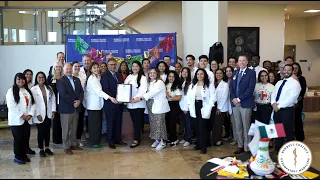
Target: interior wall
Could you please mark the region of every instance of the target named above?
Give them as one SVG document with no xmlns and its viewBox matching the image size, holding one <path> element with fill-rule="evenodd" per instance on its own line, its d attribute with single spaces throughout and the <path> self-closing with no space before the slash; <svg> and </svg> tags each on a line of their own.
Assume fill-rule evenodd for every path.
<svg viewBox="0 0 320 180">
<path fill-rule="evenodd" d="M 320 80 L 319 82 L 320 72 L 318 69 L 320 66 L 320 40 L 314 41 L 306 41 L 307 18 L 291 18 L 285 21 L 285 45 L 296 45 L 296 61 L 300 64 L 302 69 L 303 75 L 306 79 L 308 86 L 320 86 Z M 308 62 L 300 62 L 300 60 L 306 60 L 312 64 L 309 72 L 308 70 Z"/>
<path fill-rule="evenodd" d="M 65 52 L 65 45 L 15 45 L 11 46 L 10 44 L 5 46 L 0 46 L 1 61 L 0 72 L 1 81 L 0 92 L 0 104 L 5 100 L 5 96 L 8 90 L 13 84 L 13 80 L 16 73 L 22 72 L 26 69 L 30 69 L 34 72 L 33 82 L 37 72 L 42 71 L 47 75 L 50 67 L 55 63 L 56 59 L 56 52 Z"/>
<path fill-rule="evenodd" d="M 284 5 L 272 4 L 255 4 L 233 3 L 229 3 L 228 14 L 228 27 L 260 27 L 260 55 L 261 59 L 260 66 L 264 60 L 269 60 L 275 62 L 283 59 L 284 50 L 284 36 L 285 32 L 284 21 L 285 23 L 284 14 Z"/>
</svg>

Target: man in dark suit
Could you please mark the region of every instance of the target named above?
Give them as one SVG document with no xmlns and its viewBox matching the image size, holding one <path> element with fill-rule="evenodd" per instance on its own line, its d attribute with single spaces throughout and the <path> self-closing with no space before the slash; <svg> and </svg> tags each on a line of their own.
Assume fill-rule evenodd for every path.
<svg viewBox="0 0 320 180">
<path fill-rule="evenodd" d="M 62 52 L 58 52 L 57 55 L 57 61 L 60 61 L 63 65 L 65 62 L 65 54 Z M 52 72 L 53 66 L 51 66 L 48 73 L 48 76 L 52 75 Z"/>
<path fill-rule="evenodd" d="M 233 153 L 239 154 L 245 151 L 249 151 L 248 146 L 249 140 L 248 132 L 250 127 L 250 123 L 252 111 L 252 109 L 254 106 L 254 98 L 253 94 L 256 83 L 256 76 L 255 72 L 247 67 L 248 63 L 248 57 L 243 55 L 238 57 L 239 70 L 234 71 L 232 80 L 230 86 L 230 95 L 232 100 L 233 116 L 232 120 L 236 127 L 235 134 L 235 138 L 238 144 L 238 149 Z"/>
<path fill-rule="evenodd" d="M 65 150 L 65 153 L 69 155 L 73 154 L 72 150 L 81 150 L 83 149 L 77 146 L 76 137 L 77 128 L 79 112 L 81 107 L 80 106 L 83 100 L 84 92 L 80 82 L 79 78 L 72 76 L 72 66 L 70 63 L 66 63 L 63 68 L 64 75 L 57 82 L 57 88 L 59 95 L 58 99 L 59 103 L 58 112 L 60 113 L 61 119 L 62 132 L 63 146 Z M 68 135 L 71 130 L 70 136 Z"/>
<path fill-rule="evenodd" d="M 121 135 L 122 115 L 122 111 L 121 104 L 118 103 L 115 99 L 117 94 L 117 90 L 118 84 L 122 84 L 120 74 L 116 72 L 116 61 L 112 58 L 110 59 L 109 59 L 107 63 L 108 69 L 103 75 L 102 73 L 101 80 L 102 90 L 110 96 L 113 97 L 112 99 L 104 100 L 104 111 L 106 115 L 107 123 L 107 132 L 109 147 L 112 149 L 116 149 L 115 144 L 123 145 L 127 144 L 121 141 Z"/>
</svg>

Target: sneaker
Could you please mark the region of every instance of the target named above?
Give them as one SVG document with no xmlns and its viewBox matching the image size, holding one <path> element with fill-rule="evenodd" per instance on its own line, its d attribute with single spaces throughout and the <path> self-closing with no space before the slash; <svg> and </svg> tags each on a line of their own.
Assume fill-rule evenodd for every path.
<svg viewBox="0 0 320 180">
<path fill-rule="evenodd" d="M 13 162 L 17 164 L 27 164 L 25 162 L 16 158 L 14 158 Z"/>
<path fill-rule="evenodd" d="M 175 147 L 179 141 L 177 140 L 175 141 L 170 143 L 171 148 L 172 147 Z"/>
<path fill-rule="evenodd" d="M 166 147 L 166 143 L 162 142 L 160 142 L 156 148 L 156 150 L 161 150 Z"/>
<path fill-rule="evenodd" d="M 232 145 L 236 145 L 237 143 L 238 142 L 234 140 L 229 144 Z"/>
<path fill-rule="evenodd" d="M 189 146 L 191 143 L 187 141 L 184 141 L 186 142 L 182 145 L 185 147 Z"/>
<path fill-rule="evenodd" d="M 46 148 L 44 152 L 49 155 L 54 155 L 54 153 L 48 148 Z"/>
<path fill-rule="evenodd" d="M 45 154 L 44 150 L 40 150 L 39 154 L 41 158 L 42 157 L 46 157 L 46 152 Z"/>
<path fill-rule="evenodd" d="M 181 140 L 180 139 L 179 144 L 183 144 L 187 141 L 184 140 Z"/>
<path fill-rule="evenodd" d="M 153 148 L 155 148 L 159 145 L 160 141 L 156 140 L 151 146 Z"/>
</svg>

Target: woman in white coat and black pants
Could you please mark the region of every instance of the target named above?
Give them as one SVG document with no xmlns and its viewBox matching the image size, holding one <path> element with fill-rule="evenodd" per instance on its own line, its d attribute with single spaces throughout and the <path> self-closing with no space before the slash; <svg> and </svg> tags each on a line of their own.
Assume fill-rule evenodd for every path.
<svg viewBox="0 0 320 180">
<path fill-rule="evenodd" d="M 86 86 L 85 87 L 85 91 L 84 106 L 87 110 L 88 112 L 88 116 L 89 138 L 89 142 L 92 146 L 92 148 L 101 148 L 102 146 L 100 143 L 101 137 L 102 115 L 102 110 L 104 103 L 104 99 L 106 100 L 110 99 L 112 102 L 116 102 L 115 98 L 109 96 L 109 95 L 102 91 L 102 87 L 100 83 L 100 78 L 101 80 L 100 73 L 99 64 L 95 62 L 93 62 L 89 68 L 88 70 Z"/>
<path fill-rule="evenodd" d="M 208 127 L 210 124 L 210 117 L 212 108 L 216 101 L 215 87 L 209 80 L 208 75 L 203 68 L 199 68 L 196 72 L 192 84 L 189 88 L 187 96 L 187 101 L 190 114 L 193 120 L 196 132 L 197 141 L 194 150 L 201 150 L 199 153 L 204 154 L 207 152 L 206 148 L 208 145 L 209 134 L 208 131 Z"/>
<path fill-rule="evenodd" d="M 30 160 L 27 156 L 25 149 L 27 148 L 28 138 L 28 129 L 32 123 L 32 118 L 34 115 L 36 107 L 34 99 L 32 94 L 26 83 L 26 77 L 21 73 L 17 73 L 14 78 L 14 83 L 13 87 L 8 90 L 6 95 L 6 99 L 8 110 L 8 124 L 11 128 L 12 133 L 14 138 L 14 153 L 15 155 L 14 162 L 20 164 L 25 164 L 25 162 L 30 162 Z"/>
<path fill-rule="evenodd" d="M 37 138 L 40 151 L 39 153 L 41 157 L 46 157 L 46 154 L 51 155 L 55 154 L 49 149 L 50 136 L 51 120 L 55 117 L 56 109 L 56 99 L 53 90 L 47 83 L 45 74 L 43 72 L 39 72 L 36 74 L 35 81 L 35 85 L 31 89 L 34 99 L 35 97 L 36 109 L 35 116 L 33 117 L 33 121 L 37 126 L 38 134 Z M 45 142 L 45 151 L 44 149 L 43 142 Z"/>
</svg>

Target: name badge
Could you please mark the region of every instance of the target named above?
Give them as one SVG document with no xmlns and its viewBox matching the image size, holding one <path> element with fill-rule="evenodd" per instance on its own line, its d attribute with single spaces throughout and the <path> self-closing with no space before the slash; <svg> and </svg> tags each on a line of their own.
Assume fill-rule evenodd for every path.
<svg viewBox="0 0 320 180">
<path fill-rule="evenodd" d="M 236 74 L 233 78 L 233 80 L 236 80 Z"/>
</svg>

